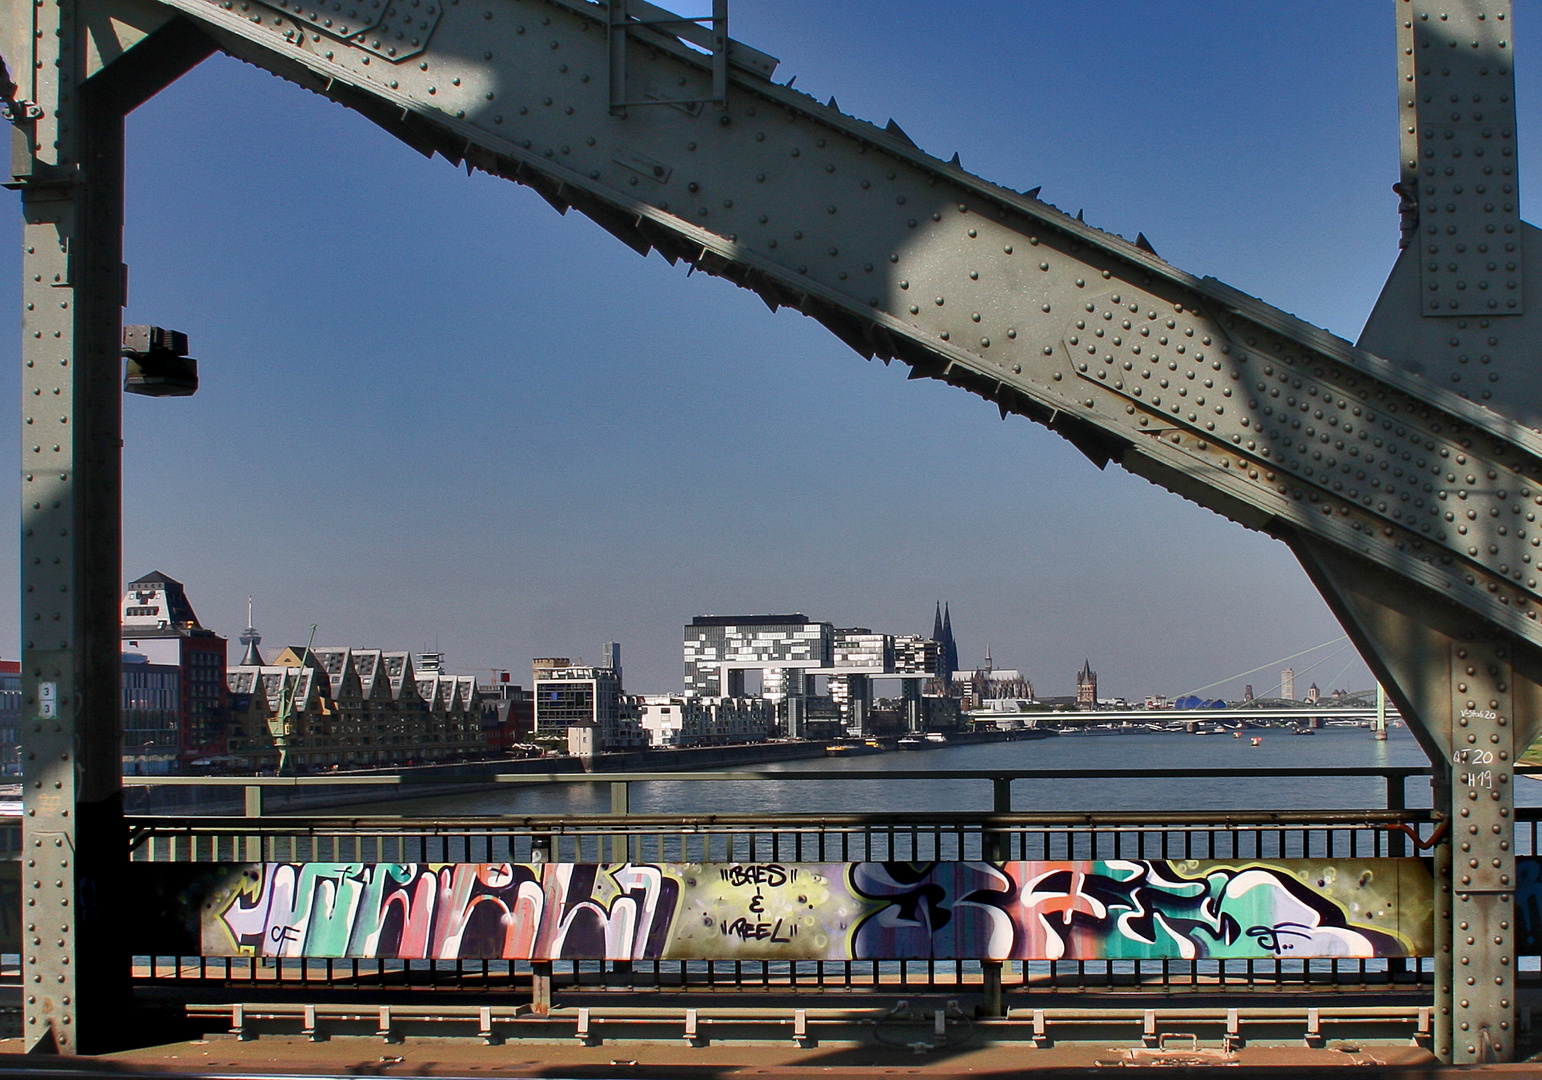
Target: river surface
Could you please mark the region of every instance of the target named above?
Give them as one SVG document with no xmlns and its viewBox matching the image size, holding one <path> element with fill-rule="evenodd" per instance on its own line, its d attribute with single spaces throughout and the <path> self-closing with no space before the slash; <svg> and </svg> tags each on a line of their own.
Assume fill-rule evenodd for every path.
<svg viewBox="0 0 1542 1080">
<path fill-rule="evenodd" d="M 1013 810 L 1034 812 L 1253 809 L 1361 809 L 1386 807 L 1386 783 L 1381 777 L 1196 777 L 1183 775 L 1186 770 L 1213 768 L 1244 770 L 1274 767 L 1426 767 L 1427 759 L 1407 728 L 1392 728 L 1386 742 L 1377 742 L 1366 728 L 1325 728 L 1308 738 L 1266 728 L 1237 739 L 1228 734 L 1195 735 L 1146 732 L 1110 735 L 1076 734 L 1023 742 L 1007 742 L 751 766 L 739 771 L 816 774 L 815 779 L 773 779 L 728 782 L 699 780 L 633 781 L 630 798 L 633 813 L 811 813 L 987 810 L 992 802 L 990 781 L 913 777 L 906 775 L 941 770 L 1003 770 L 1149 768 L 1173 770 L 1173 779 L 1024 779 L 1013 783 Z M 359 809 L 437 817 L 607 813 L 611 808 L 607 784 L 566 783 L 510 786 L 493 791 L 373 804 Z M 1517 804 L 1542 806 L 1542 781 L 1517 778 Z M 1415 776 L 1406 782 L 1408 806 L 1430 806 L 1429 781 Z M 844 779 L 844 774 L 876 771 L 893 774 L 882 780 Z"/>
</svg>

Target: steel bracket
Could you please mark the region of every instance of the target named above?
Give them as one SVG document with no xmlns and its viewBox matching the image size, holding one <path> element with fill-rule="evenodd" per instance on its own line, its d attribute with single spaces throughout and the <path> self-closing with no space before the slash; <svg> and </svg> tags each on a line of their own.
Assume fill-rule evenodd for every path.
<svg viewBox="0 0 1542 1080">
<path fill-rule="evenodd" d="M 728 0 L 713 0 L 713 12 L 710 17 L 692 18 L 679 16 L 641 0 L 609 0 L 607 26 L 610 110 L 613 115 L 625 115 L 627 108 L 648 105 L 670 105 L 682 108 L 695 115 L 707 103 L 726 109 L 729 59 Z M 710 95 L 673 97 L 649 87 L 640 98 L 630 93 L 628 81 L 628 56 L 631 40 L 645 40 L 650 30 L 709 49 L 711 84 Z M 679 84 L 687 84 L 687 77 L 680 77 Z"/>
</svg>

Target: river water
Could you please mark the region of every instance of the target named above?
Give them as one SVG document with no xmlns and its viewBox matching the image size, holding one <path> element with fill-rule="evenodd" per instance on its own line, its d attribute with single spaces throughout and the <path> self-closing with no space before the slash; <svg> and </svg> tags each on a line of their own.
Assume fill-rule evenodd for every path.
<svg viewBox="0 0 1542 1080">
<path fill-rule="evenodd" d="M 1110 735 L 1076 734 L 1031 741 L 982 744 L 755 766 L 741 771 L 818 774 L 816 779 L 772 779 L 738 782 L 676 780 L 632 782 L 630 800 L 633 813 L 811 813 L 988 810 L 993 799 L 989 781 L 906 777 L 909 773 L 943 770 L 1003 770 L 1145 768 L 1173 770 L 1173 779 L 1029 779 L 1013 784 L 1013 810 L 1030 812 L 1255 809 L 1377 809 L 1386 807 L 1386 784 L 1380 777 L 1200 778 L 1183 775 L 1186 770 L 1213 768 L 1235 769 L 1427 766 L 1427 759 L 1406 728 L 1392 728 L 1386 742 L 1377 742 L 1366 728 L 1326 728 L 1307 738 L 1281 730 L 1252 731 L 1239 740 L 1228 734 L 1194 735 L 1147 732 Z M 589 814 L 609 812 L 611 795 L 606 785 L 567 783 L 504 787 L 494 791 L 374 804 L 369 810 L 423 816 Z M 1542 805 L 1542 782 L 1519 777 L 1516 794 L 1519 805 Z M 1430 806 L 1429 781 L 1415 776 L 1406 782 L 1408 806 Z M 892 780 L 843 779 L 844 773 L 891 772 Z M 1262 744 L 1252 747 L 1249 736 L 1261 736 Z"/>
</svg>

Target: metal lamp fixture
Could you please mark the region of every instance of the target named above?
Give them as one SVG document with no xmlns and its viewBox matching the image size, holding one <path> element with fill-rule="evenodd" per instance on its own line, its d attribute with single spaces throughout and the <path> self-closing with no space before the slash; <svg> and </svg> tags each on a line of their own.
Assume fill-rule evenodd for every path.
<svg viewBox="0 0 1542 1080">
<path fill-rule="evenodd" d="M 132 325 L 123 329 L 122 355 L 127 360 L 124 381 L 125 392 L 155 397 L 192 395 L 198 388 L 197 360 L 187 356 L 188 343 L 186 333 L 154 326 Z"/>
</svg>

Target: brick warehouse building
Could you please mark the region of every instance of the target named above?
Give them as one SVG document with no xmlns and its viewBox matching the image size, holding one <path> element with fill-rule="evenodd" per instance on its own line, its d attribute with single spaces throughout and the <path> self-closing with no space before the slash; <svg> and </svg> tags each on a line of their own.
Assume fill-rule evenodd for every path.
<svg viewBox="0 0 1542 1080">
<path fill-rule="evenodd" d="M 269 771 L 279 766 L 277 735 L 284 728 L 298 773 L 345 768 L 382 767 L 475 759 L 487 756 L 482 699 L 474 676 L 415 670 L 411 652 L 329 647 L 281 649 L 269 662 L 229 668 L 228 683 L 232 699 L 229 752 L 232 762 L 252 771 Z"/>
</svg>

